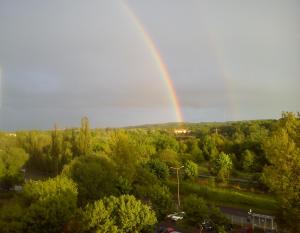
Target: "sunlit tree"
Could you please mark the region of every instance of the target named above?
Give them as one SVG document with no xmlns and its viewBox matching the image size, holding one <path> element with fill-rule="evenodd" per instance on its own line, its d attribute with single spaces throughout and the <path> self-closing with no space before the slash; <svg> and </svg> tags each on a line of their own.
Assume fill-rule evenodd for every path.
<svg viewBox="0 0 300 233">
<path fill-rule="evenodd" d="M 300 134 L 300 119 L 291 113 L 284 113 L 282 117 L 278 122 L 277 129 L 270 138 L 265 141 L 264 147 L 269 164 L 263 171 L 263 179 L 266 185 L 275 193 L 276 193 L 280 204 L 279 219 L 284 227 L 290 229 L 292 233 L 300 229 L 300 148 L 297 143 Z"/>
<path fill-rule="evenodd" d="M 82 214 L 82 224 L 83 232 L 112 233 L 116 232 L 133 233 L 140 233 L 144 229 L 155 224 L 156 223 L 156 219 L 154 211 L 148 206 L 144 204 L 133 196 L 125 195 L 118 197 L 110 196 L 96 202 L 87 206 L 84 210 Z"/>
<path fill-rule="evenodd" d="M 44 181 L 31 181 L 25 185 L 23 195 L 25 199 L 25 203 L 27 204 L 26 211 L 22 219 L 23 225 L 23 232 L 30 233 L 49 233 L 62 232 L 64 225 L 67 224 L 75 212 L 77 205 L 77 188 L 75 183 L 65 177 L 58 176 L 58 177 Z"/>
</svg>

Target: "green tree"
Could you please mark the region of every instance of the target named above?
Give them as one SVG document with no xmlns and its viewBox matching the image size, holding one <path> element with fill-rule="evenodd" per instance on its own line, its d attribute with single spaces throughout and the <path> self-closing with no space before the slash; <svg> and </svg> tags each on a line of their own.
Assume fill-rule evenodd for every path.
<svg viewBox="0 0 300 233">
<path fill-rule="evenodd" d="M 13 198 L 8 201 L 6 201 L 0 209 L 0 225 L 1 233 L 22 233 L 23 229 L 22 217 L 26 211 L 20 202 L 17 198 Z"/>
<path fill-rule="evenodd" d="M 146 168 L 148 168 L 150 172 L 156 175 L 156 177 L 162 180 L 166 180 L 168 178 L 169 174 L 169 169 L 167 165 L 163 162 L 157 159 L 150 159 L 146 164 Z"/>
<path fill-rule="evenodd" d="M 131 182 L 127 181 L 129 180 L 121 176 L 119 176 L 116 180 L 116 188 L 118 192 L 118 194 L 122 195 L 126 194 L 130 194 L 130 192 L 131 192 L 133 188 Z"/>
<path fill-rule="evenodd" d="M 175 137 L 172 136 L 166 133 L 159 133 L 155 135 L 154 143 L 155 143 L 157 150 L 158 151 L 167 150 L 171 150 L 175 152 L 177 152 L 179 148 L 179 144 L 175 138 Z"/>
<path fill-rule="evenodd" d="M 179 165 L 179 161 L 177 153 L 175 151 L 168 149 L 167 149 L 160 151 L 155 157 L 157 158 L 169 166 L 175 166 Z"/>
<path fill-rule="evenodd" d="M 203 161 L 204 160 L 204 156 L 202 151 L 199 146 L 200 144 L 200 140 L 198 139 L 189 139 L 187 142 L 187 153 L 191 154 L 193 161 L 199 163 Z"/>
<path fill-rule="evenodd" d="M 215 161 L 214 171 L 217 176 L 218 180 L 224 182 L 228 180 L 233 166 L 232 161 L 229 155 L 224 153 L 225 152 L 221 152 L 218 157 Z"/>
<path fill-rule="evenodd" d="M 160 183 L 161 180 L 158 179 L 156 175 L 151 172 L 148 168 L 142 165 L 139 165 L 136 170 L 136 173 L 133 182 L 134 186 L 141 186 L 146 187 L 144 186 L 149 186 Z"/>
<path fill-rule="evenodd" d="M 138 186 L 137 188 L 138 194 L 137 194 L 141 199 L 149 201 L 151 204 L 151 206 L 156 213 L 156 215 L 159 220 L 163 220 L 166 216 L 174 210 L 174 203 L 172 195 L 169 190 L 167 186 L 160 184 L 151 184 L 153 185 L 143 186 Z"/>
<path fill-rule="evenodd" d="M 50 153 L 52 161 L 54 174 L 57 175 L 58 175 L 59 171 L 61 166 L 60 167 L 61 161 L 61 140 L 60 133 L 59 135 L 57 128 L 57 124 L 56 126 L 55 124 L 54 129 L 51 133 L 51 146 Z"/>
<path fill-rule="evenodd" d="M 139 163 L 139 156 L 135 145 L 133 142 L 124 131 L 116 131 L 112 136 L 110 140 L 111 140 L 111 157 L 115 163 L 117 167 L 117 170 L 118 176 L 122 176 L 125 178 L 131 183 L 135 175 L 136 171 L 137 164 Z"/>
<path fill-rule="evenodd" d="M 192 161 L 189 160 L 185 163 L 184 168 L 184 175 L 186 179 L 193 179 L 198 178 L 199 173 L 198 169 L 198 165 Z"/>
<path fill-rule="evenodd" d="M 81 126 L 79 134 L 78 143 L 78 147 L 80 155 L 89 155 L 91 151 L 91 135 L 89 121 L 87 117 L 83 117 L 81 120 Z"/>
<path fill-rule="evenodd" d="M 245 150 L 242 155 L 242 166 L 243 170 L 248 171 L 248 172 L 252 170 L 253 168 L 255 156 L 254 156 L 253 152 L 252 152 L 249 150 Z"/>
<path fill-rule="evenodd" d="M 150 157 L 156 153 L 154 138 L 150 133 L 146 131 L 141 129 L 136 129 L 138 130 L 130 131 L 129 130 L 130 136 L 131 140 L 132 138 L 133 143 L 135 146 L 139 155 L 139 160 L 141 160 L 144 162 L 146 162 Z"/>
<path fill-rule="evenodd" d="M 26 167 L 42 172 L 53 172 L 53 166 L 49 165 L 51 164 L 51 158 L 49 155 L 49 149 L 51 146 L 51 138 L 49 134 L 49 133 L 42 132 L 36 131 L 29 131 L 31 132 L 19 133 L 18 134 L 17 138 L 19 146 L 22 147 L 29 155 L 29 159 L 27 164 Z"/>
<path fill-rule="evenodd" d="M 226 226 L 229 222 L 227 218 L 225 216 L 220 210 L 220 209 L 214 206 L 212 206 L 209 211 L 209 218 L 213 224 L 215 228 L 222 227 L 222 226 Z"/>
<path fill-rule="evenodd" d="M 138 233 L 147 227 L 156 224 L 156 219 L 155 214 L 150 207 L 144 204 L 133 196 L 124 195 L 119 197 L 110 196 L 96 202 L 87 206 L 82 213 L 82 220 L 83 232 L 110 233 L 124 233 Z"/>
<path fill-rule="evenodd" d="M 270 138 L 265 141 L 264 146 L 269 165 L 264 168 L 263 173 L 263 180 L 268 187 L 277 195 L 280 204 L 280 208 L 278 218 L 280 220 L 280 224 L 284 229 L 288 229 L 292 232 L 297 232 L 300 228 L 300 147 L 295 143 L 299 140 L 300 124 L 300 119 L 290 113 L 284 113 L 283 118 L 279 120 L 276 131 L 274 132 Z"/>
<path fill-rule="evenodd" d="M 25 185 L 23 195 L 25 199 L 25 203 L 27 204 L 26 212 L 22 219 L 23 225 L 23 232 L 34 233 L 50 233 L 61 232 L 65 224 L 69 222 L 76 209 L 77 197 L 77 188 L 75 183 L 65 177 L 58 176 L 58 177 L 44 181 L 31 181 Z"/>
<path fill-rule="evenodd" d="M 73 152 L 72 151 L 72 130 L 68 129 L 65 129 L 62 136 L 61 149 L 61 154 L 60 169 L 62 169 L 64 165 L 70 163 L 74 156 Z"/>
<path fill-rule="evenodd" d="M 80 205 L 82 205 L 90 201 L 97 200 L 107 195 L 115 194 L 115 184 L 116 178 L 115 171 L 115 167 L 111 161 L 107 157 L 101 156 L 89 155 L 91 156 L 82 156 L 75 159 L 68 165 L 63 169 L 63 174 L 72 179 L 78 186 L 78 198 Z"/>
<path fill-rule="evenodd" d="M 81 155 L 80 152 L 81 154 L 78 143 L 79 139 L 78 138 L 78 134 L 76 133 L 76 129 L 73 128 L 71 131 L 71 136 L 70 140 L 71 146 L 71 150 L 74 157 L 77 157 Z"/>
<path fill-rule="evenodd" d="M 209 210 L 205 201 L 200 197 L 195 196 L 197 195 L 191 195 L 185 198 L 183 203 L 186 214 L 185 221 L 189 224 L 196 226 L 200 226 L 200 224 L 209 218 Z"/>
<path fill-rule="evenodd" d="M 209 135 L 207 135 L 204 137 L 203 146 L 203 153 L 206 160 L 210 160 L 210 161 L 214 160 L 217 156 L 219 152 L 218 151 L 217 146 L 216 148 L 216 143 L 213 137 Z"/>
<path fill-rule="evenodd" d="M 24 166 L 26 162 L 28 159 L 28 155 L 23 149 L 19 148 L 11 147 L 13 148 L 7 148 L 4 150 L 0 150 L 0 183 L 3 188 L 8 189 L 12 187 L 13 185 L 17 184 L 21 184 L 24 180 L 24 175 L 21 170 Z"/>
</svg>

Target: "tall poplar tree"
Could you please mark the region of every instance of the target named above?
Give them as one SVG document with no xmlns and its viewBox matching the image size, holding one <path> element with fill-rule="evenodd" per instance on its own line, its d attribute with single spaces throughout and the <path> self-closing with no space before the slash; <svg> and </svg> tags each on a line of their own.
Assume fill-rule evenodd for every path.
<svg viewBox="0 0 300 233">
<path fill-rule="evenodd" d="M 89 121 L 87 117 L 83 117 L 81 120 L 81 126 L 79 136 L 79 141 L 78 143 L 80 155 L 88 155 L 91 151 L 91 137 L 90 126 Z"/>
<path fill-rule="evenodd" d="M 57 129 L 57 125 L 55 123 L 54 128 L 54 129 L 51 134 L 51 152 L 50 150 L 51 157 L 53 164 L 53 169 L 55 174 L 58 175 L 60 166 L 61 152 L 61 141 L 60 136 Z"/>
</svg>

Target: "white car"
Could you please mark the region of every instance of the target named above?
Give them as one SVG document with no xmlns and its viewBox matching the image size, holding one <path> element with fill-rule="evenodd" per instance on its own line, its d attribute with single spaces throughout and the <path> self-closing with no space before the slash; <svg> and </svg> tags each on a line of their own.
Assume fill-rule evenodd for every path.
<svg viewBox="0 0 300 233">
<path fill-rule="evenodd" d="M 179 213 L 170 214 L 166 217 L 170 219 L 172 219 L 170 220 L 177 221 L 183 219 L 183 218 L 185 214 L 185 212 L 177 212 Z"/>
</svg>

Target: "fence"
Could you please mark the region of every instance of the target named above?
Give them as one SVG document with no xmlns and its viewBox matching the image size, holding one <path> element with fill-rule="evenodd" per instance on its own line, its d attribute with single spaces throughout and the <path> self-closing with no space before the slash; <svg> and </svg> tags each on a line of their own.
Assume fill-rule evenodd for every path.
<svg viewBox="0 0 300 233">
<path fill-rule="evenodd" d="M 231 223 L 236 225 L 245 226 L 251 223 L 253 227 L 253 229 L 257 228 L 267 230 L 271 230 L 275 231 L 277 230 L 277 226 L 275 220 L 276 219 L 272 216 L 264 215 L 259 214 L 251 213 L 247 216 L 241 216 L 225 213 L 225 216 L 229 219 Z"/>
</svg>

